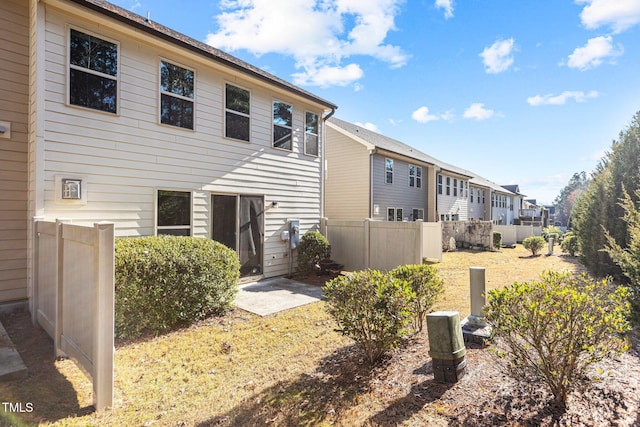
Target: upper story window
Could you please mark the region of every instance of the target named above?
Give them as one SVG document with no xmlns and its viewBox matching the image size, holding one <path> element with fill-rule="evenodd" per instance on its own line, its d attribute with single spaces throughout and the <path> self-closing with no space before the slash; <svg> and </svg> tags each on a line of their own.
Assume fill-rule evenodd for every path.
<svg viewBox="0 0 640 427">
<path fill-rule="evenodd" d="M 318 156 L 319 152 L 318 135 L 318 115 L 310 112 L 305 112 L 305 154 L 316 156 Z"/>
<path fill-rule="evenodd" d="M 409 165 L 409 185 L 410 187 L 421 188 L 422 186 L 422 167 L 413 165 Z"/>
<path fill-rule="evenodd" d="M 394 163 L 393 159 L 390 159 L 386 158 L 385 161 L 385 182 L 388 184 L 393 184 L 393 171 Z"/>
<path fill-rule="evenodd" d="M 250 142 L 250 91 L 230 84 L 225 84 L 225 137 Z"/>
<path fill-rule="evenodd" d="M 446 195 L 449 196 L 451 194 L 450 187 L 451 184 L 450 177 L 446 177 Z"/>
<path fill-rule="evenodd" d="M 283 102 L 277 101 L 273 101 L 273 147 L 292 151 L 292 106 Z"/>
<path fill-rule="evenodd" d="M 160 115 L 161 123 L 188 129 L 193 129 L 194 117 L 194 75 L 194 71 L 182 67 L 165 61 L 160 61 L 160 84 L 161 100 Z"/>
<path fill-rule="evenodd" d="M 473 203 L 474 201 L 474 192 L 472 188 L 470 195 L 470 202 Z"/>
<path fill-rule="evenodd" d="M 118 62 L 118 45 L 114 43 L 71 29 L 69 41 L 69 103 L 75 105 L 111 113 L 117 113 Z"/>
<path fill-rule="evenodd" d="M 465 181 L 461 180 L 459 182 L 459 193 L 461 198 L 463 198 L 465 197 L 464 192 L 464 182 Z"/>
<path fill-rule="evenodd" d="M 178 191 L 158 190 L 157 195 L 157 235 L 164 234 L 183 236 L 191 236 L 191 207 L 192 205 L 190 192 Z"/>
<path fill-rule="evenodd" d="M 443 175 L 438 174 L 438 194 L 442 194 L 443 187 L 442 176 Z"/>
<path fill-rule="evenodd" d="M 454 178 L 453 181 L 453 196 L 456 196 L 457 198 L 458 192 L 458 188 L 457 179 Z"/>
</svg>

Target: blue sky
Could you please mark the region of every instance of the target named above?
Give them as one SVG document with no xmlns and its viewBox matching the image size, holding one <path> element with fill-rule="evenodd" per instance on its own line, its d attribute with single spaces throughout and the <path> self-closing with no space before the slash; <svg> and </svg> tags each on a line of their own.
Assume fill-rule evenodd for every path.
<svg viewBox="0 0 640 427">
<path fill-rule="evenodd" d="M 499 184 L 519 184 L 522 193 L 543 203 L 551 203 L 575 172 L 590 172 L 640 108 L 640 0 L 219 0 L 184 0 L 178 4 L 172 0 L 114 0 L 116 4 L 169 27 L 228 52 L 339 105 L 336 116 L 407 143 L 432 156 L 479 174 Z"/>
</svg>

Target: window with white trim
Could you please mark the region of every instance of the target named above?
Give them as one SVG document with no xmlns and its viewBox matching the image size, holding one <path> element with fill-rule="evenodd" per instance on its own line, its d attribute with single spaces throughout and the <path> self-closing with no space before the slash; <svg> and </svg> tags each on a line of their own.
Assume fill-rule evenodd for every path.
<svg viewBox="0 0 640 427">
<path fill-rule="evenodd" d="M 292 143 L 292 133 L 293 135 L 292 122 L 293 110 L 291 105 L 285 103 L 280 101 L 273 101 L 273 147 L 291 151 L 293 150 Z"/>
<path fill-rule="evenodd" d="M 442 175 L 438 174 L 438 194 L 443 194 L 443 184 Z"/>
<path fill-rule="evenodd" d="M 396 208 L 391 207 L 387 208 L 387 221 L 394 222 L 392 221 L 401 222 L 403 221 L 403 208 Z"/>
<path fill-rule="evenodd" d="M 250 142 L 250 91 L 237 86 L 226 83 L 225 86 L 225 137 Z"/>
<path fill-rule="evenodd" d="M 458 188 L 457 179 L 454 178 L 453 181 L 453 196 L 456 197 L 458 196 Z"/>
<path fill-rule="evenodd" d="M 160 109 L 160 123 L 188 129 L 194 129 L 194 100 L 195 92 L 194 88 L 195 80 L 195 75 L 194 71 L 163 60 L 160 63 L 160 92 L 161 96 Z"/>
<path fill-rule="evenodd" d="M 410 164 L 409 167 L 409 187 L 417 188 L 421 188 L 422 186 L 422 167 Z"/>
<path fill-rule="evenodd" d="M 318 122 L 318 115 L 310 112 L 305 112 L 305 144 L 304 146 L 305 154 L 310 155 L 317 156 L 319 155 Z"/>
<path fill-rule="evenodd" d="M 385 182 L 388 184 L 393 184 L 393 175 L 394 163 L 393 159 L 386 158 L 385 161 Z"/>
<path fill-rule="evenodd" d="M 157 190 L 157 235 L 164 234 L 182 236 L 190 236 L 191 232 L 192 216 L 191 212 L 192 206 L 191 193 L 183 191 Z"/>
<path fill-rule="evenodd" d="M 93 109 L 111 113 L 117 113 L 118 77 L 118 44 L 75 30 L 70 28 L 69 41 L 69 104 Z"/>
<path fill-rule="evenodd" d="M 424 220 L 424 209 L 416 209 L 414 208 L 412 213 L 413 221 L 422 220 Z"/>
<path fill-rule="evenodd" d="M 446 195 L 449 196 L 450 194 L 450 177 L 446 177 Z"/>
</svg>

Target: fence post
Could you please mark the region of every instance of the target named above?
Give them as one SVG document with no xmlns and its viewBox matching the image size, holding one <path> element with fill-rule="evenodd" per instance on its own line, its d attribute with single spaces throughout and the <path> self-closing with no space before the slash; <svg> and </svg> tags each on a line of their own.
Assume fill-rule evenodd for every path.
<svg viewBox="0 0 640 427">
<path fill-rule="evenodd" d="M 96 305 L 94 339 L 94 376 L 93 380 L 94 394 L 94 405 L 97 411 L 113 406 L 113 388 L 114 378 L 113 374 L 114 322 L 114 223 L 94 223 L 96 248 L 94 263 L 95 263 Z"/>
<path fill-rule="evenodd" d="M 39 294 L 38 283 L 39 259 L 39 243 L 38 222 L 45 219 L 41 216 L 33 216 L 32 241 L 33 257 L 31 261 L 31 294 L 30 305 L 32 322 L 34 326 L 37 326 L 37 315 Z"/>
<path fill-rule="evenodd" d="M 63 322 L 63 311 L 64 267 L 64 240 L 63 238 L 64 224 L 72 222 L 71 220 L 66 218 L 56 218 L 56 250 L 57 268 L 56 266 L 57 275 L 55 295 L 56 306 L 55 311 L 55 323 L 54 346 L 54 352 L 56 358 L 65 355 L 61 348 L 62 344 Z"/>
<path fill-rule="evenodd" d="M 371 242 L 370 229 L 370 225 L 371 219 L 367 218 L 364 221 L 364 259 L 365 269 L 368 269 L 370 266 L 370 248 Z"/>
</svg>

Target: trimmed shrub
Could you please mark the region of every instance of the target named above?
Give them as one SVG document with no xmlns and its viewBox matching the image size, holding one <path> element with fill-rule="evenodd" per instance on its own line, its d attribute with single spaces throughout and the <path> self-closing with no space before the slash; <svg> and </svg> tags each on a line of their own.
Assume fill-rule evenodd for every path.
<svg viewBox="0 0 640 427">
<path fill-rule="evenodd" d="M 544 239 L 548 241 L 550 237 L 553 237 L 556 243 L 558 243 L 560 238 L 564 235 L 563 234 L 560 228 L 556 226 L 549 226 L 544 228 L 542 232 Z"/>
<path fill-rule="evenodd" d="M 530 236 L 525 238 L 522 243 L 524 248 L 531 251 L 533 256 L 536 256 L 541 249 L 547 244 L 544 238 L 540 236 Z"/>
<path fill-rule="evenodd" d="M 568 253 L 574 257 L 579 250 L 579 241 L 577 236 L 571 232 L 566 232 L 561 243 L 561 250 L 566 253 Z"/>
<path fill-rule="evenodd" d="M 400 280 L 376 270 L 357 271 L 347 276 L 339 276 L 328 282 L 323 289 L 325 293 L 328 313 L 332 315 L 338 325 L 337 331 L 351 338 L 362 348 L 369 363 L 373 364 L 381 358 L 386 351 L 395 348 L 408 333 L 408 327 L 411 320 L 411 308 L 415 296 L 406 281 Z"/>
<path fill-rule="evenodd" d="M 179 324 L 192 322 L 213 315 L 221 315 L 232 309 L 237 287 L 240 266 L 237 254 L 222 244 L 210 239 L 172 236 L 150 236 L 134 238 L 117 238 L 115 245 L 115 331 L 118 338 L 134 338 L 148 332 L 156 334 L 167 330 Z"/>
<path fill-rule="evenodd" d="M 321 260 L 330 258 L 331 254 L 331 247 L 326 237 L 317 231 L 307 231 L 301 238 L 298 247 L 297 264 L 298 262 L 298 272 L 303 275 L 308 275 L 317 270 L 316 266 Z"/>
<path fill-rule="evenodd" d="M 500 232 L 493 232 L 493 247 L 495 250 L 499 250 L 502 246 L 502 233 Z"/>
<path fill-rule="evenodd" d="M 420 264 L 408 265 L 398 267 L 389 273 L 394 277 L 407 282 L 415 295 L 412 305 L 413 323 L 414 330 L 418 332 L 422 331 L 425 317 L 437 300 L 441 297 L 444 292 L 444 282 L 437 276 L 437 271 L 432 265 Z"/>
<path fill-rule="evenodd" d="M 626 350 L 626 341 L 621 335 L 630 329 L 627 318 L 631 309 L 627 300 L 629 293 L 628 289 L 622 287 L 614 288 L 609 279 L 597 281 L 584 274 L 576 275 L 548 271 L 543 273 L 540 280 L 526 283 L 515 283 L 507 288 L 490 290 L 484 314 L 493 328 L 492 333 L 500 350 L 494 352 L 506 363 L 507 371 L 515 379 L 525 381 L 542 381 L 547 385 L 558 404 L 565 405 L 569 394 L 586 378 L 586 369 L 590 364 Z"/>
</svg>

